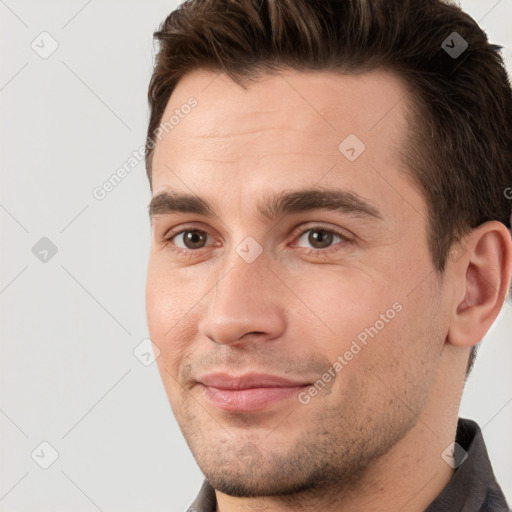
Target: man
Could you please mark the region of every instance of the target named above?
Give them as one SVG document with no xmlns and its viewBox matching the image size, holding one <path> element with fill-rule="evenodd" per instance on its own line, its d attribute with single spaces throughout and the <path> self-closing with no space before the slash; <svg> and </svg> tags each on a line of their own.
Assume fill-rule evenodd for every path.
<svg viewBox="0 0 512 512">
<path fill-rule="evenodd" d="M 506 301 L 512 270 L 512 243 L 510 233 L 512 170 L 512 98 L 510 84 L 498 51 L 472 19 L 455 6 L 436 0 L 191 0 L 170 15 L 155 34 L 160 46 L 149 90 L 151 113 L 148 132 L 146 162 L 152 193 L 150 208 L 152 235 L 146 297 L 149 335 L 161 352 L 158 363 L 169 401 L 185 438 L 206 479 L 190 512 L 258 510 L 277 511 L 504 511 L 509 509 L 491 468 L 480 428 L 475 422 L 457 417 L 464 383 L 474 361 L 475 347 L 489 329 Z"/>
</svg>

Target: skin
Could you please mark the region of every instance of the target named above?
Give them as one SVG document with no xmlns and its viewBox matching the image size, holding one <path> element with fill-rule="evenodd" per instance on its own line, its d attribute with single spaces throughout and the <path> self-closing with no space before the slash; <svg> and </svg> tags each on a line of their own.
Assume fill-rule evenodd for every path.
<svg viewBox="0 0 512 512">
<path fill-rule="evenodd" d="M 288 71 L 264 76 L 245 90 L 224 75 L 198 69 L 182 78 L 171 96 L 163 120 L 194 95 L 199 105 L 156 144 L 152 171 L 153 197 L 164 191 L 192 193 L 209 201 L 217 214 L 211 218 L 194 213 L 160 213 L 153 217 L 146 295 L 147 317 L 151 338 L 161 352 L 157 363 L 172 409 L 197 463 L 216 491 L 218 511 L 263 510 L 380 511 L 423 511 L 447 484 L 454 471 L 440 455 L 454 440 L 469 351 L 487 332 L 501 309 L 511 275 L 512 244 L 506 226 L 493 220 L 470 232 L 448 261 L 444 276 L 436 274 L 426 241 L 427 209 L 424 199 L 404 174 L 399 152 L 407 136 L 406 114 L 410 100 L 400 79 L 384 70 L 358 75 Z M 365 328 L 371 326 L 397 302 L 403 308 L 305 405 L 293 396 L 258 412 L 236 413 L 221 410 L 209 403 L 195 379 L 206 373 L 223 370 L 235 376 L 255 370 L 313 383 L 324 374 Z M 288 214 L 271 221 L 259 215 L 256 205 L 268 194 L 311 187 L 350 190 L 381 211 L 381 219 L 322 209 Z M 337 148 L 348 134 L 356 134 L 367 148 L 354 162 L 350 161 Z M 248 235 L 259 243 L 263 252 L 250 264 L 235 249 Z M 317 245 L 307 228 L 345 232 L 350 241 L 334 236 L 328 247 Z M 189 248 L 182 232 L 187 228 L 204 232 L 204 246 Z"/>
</svg>

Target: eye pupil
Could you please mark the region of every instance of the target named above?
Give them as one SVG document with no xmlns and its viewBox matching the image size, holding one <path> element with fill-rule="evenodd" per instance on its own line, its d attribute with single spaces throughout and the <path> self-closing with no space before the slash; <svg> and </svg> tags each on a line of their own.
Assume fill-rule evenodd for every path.
<svg viewBox="0 0 512 512">
<path fill-rule="evenodd" d="M 319 230 L 311 230 L 309 237 L 309 243 L 316 248 L 321 248 L 329 246 L 332 242 L 333 234 L 325 231 Z M 316 246 L 320 243 L 320 247 Z"/>
<path fill-rule="evenodd" d="M 205 239 L 205 234 L 199 231 L 195 230 L 185 231 L 184 242 L 187 248 L 193 249 L 202 247 L 202 243 L 204 243 Z M 198 246 L 199 243 L 199 247 Z"/>
</svg>

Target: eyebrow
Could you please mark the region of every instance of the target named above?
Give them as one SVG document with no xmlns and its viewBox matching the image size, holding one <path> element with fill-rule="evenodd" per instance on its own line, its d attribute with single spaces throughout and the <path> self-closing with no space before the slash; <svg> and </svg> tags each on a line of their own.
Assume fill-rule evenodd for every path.
<svg viewBox="0 0 512 512">
<path fill-rule="evenodd" d="M 268 220 L 273 220 L 287 214 L 320 209 L 339 212 L 360 217 L 369 217 L 382 220 L 382 216 L 377 208 L 366 201 L 359 195 L 351 191 L 313 188 L 293 191 L 285 191 L 275 194 L 266 195 L 257 205 L 259 213 Z M 155 215 L 178 213 L 192 213 L 208 217 L 218 216 L 207 200 L 195 195 L 176 192 L 162 192 L 152 198 L 148 208 L 151 220 Z"/>
</svg>

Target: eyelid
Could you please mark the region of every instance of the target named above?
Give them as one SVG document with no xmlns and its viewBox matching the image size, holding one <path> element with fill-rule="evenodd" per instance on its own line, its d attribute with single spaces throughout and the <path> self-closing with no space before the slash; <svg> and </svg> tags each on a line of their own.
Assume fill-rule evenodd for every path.
<svg viewBox="0 0 512 512">
<path fill-rule="evenodd" d="M 200 222 L 185 222 L 180 224 L 169 229 L 163 230 L 162 238 L 168 238 L 172 236 L 180 233 L 184 231 L 190 231 L 195 230 L 199 231 L 208 232 L 210 228 L 209 226 L 205 226 Z"/>
<path fill-rule="evenodd" d="M 301 224 L 292 231 L 292 237 L 300 237 L 305 233 L 312 230 L 320 230 L 333 233 L 347 240 L 353 240 L 355 237 L 355 235 L 346 229 L 336 226 L 336 227 L 323 224 L 319 222 L 310 222 L 312 223 Z"/>
</svg>

